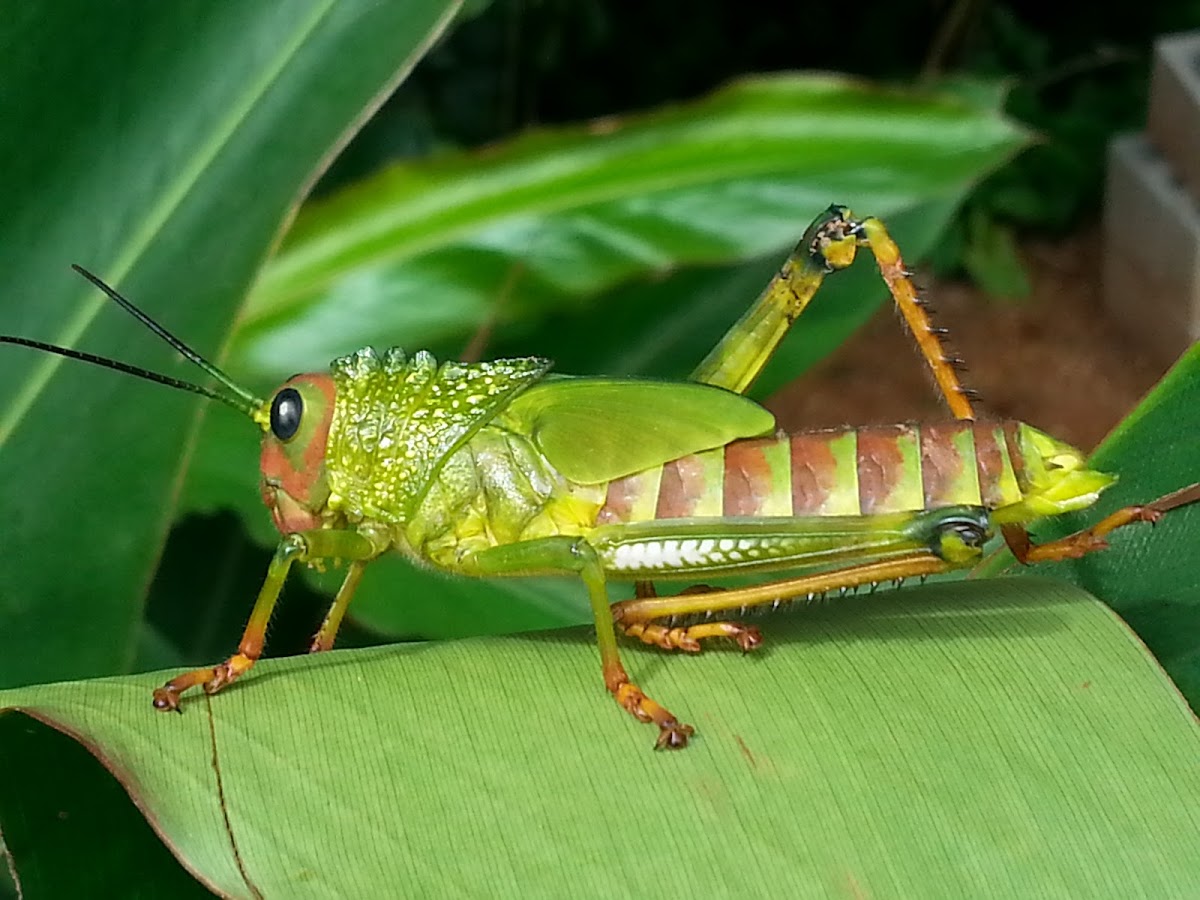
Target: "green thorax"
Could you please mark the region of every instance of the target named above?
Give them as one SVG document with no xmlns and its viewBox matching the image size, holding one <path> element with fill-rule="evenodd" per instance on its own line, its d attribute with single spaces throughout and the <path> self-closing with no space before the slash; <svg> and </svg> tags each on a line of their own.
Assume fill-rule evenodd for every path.
<svg viewBox="0 0 1200 900">
<path fill-rule="evenodd" d="M 427 352 L 418 352 L 410 359 L 398 348 L 389 349 L 380 356 L 369 347 L 331 363 L 337 398 L 325 458 L 330 490 L 329 507 L 353 520 L 371 519 L 396 524 L 405 523 L 424 498 L 448 457 L 509 403 L 516 394 L 543 377 L 552 364 L 548 360 L 532 357 L 471 364 L 451 361 L 440 364 Z"/>
</svg>

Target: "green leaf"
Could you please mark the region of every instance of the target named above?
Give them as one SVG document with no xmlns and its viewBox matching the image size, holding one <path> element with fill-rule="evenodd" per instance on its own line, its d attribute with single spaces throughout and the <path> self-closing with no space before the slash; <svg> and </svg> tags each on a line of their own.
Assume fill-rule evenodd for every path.
<svg viewBox="0 0 1200 900">
<path fill-rule="evenodd" d="M 719 447 L 736 439 L 760 436 L 774 429 L 774 415 L 746 398 L 722 389 L 699 384 L 590 378 L 558 378 L 535 385 L 513 400 L 505 417 L 531 438 L 544 455 L 566 478 L 584 484 L 601 484 L 690 454 Z"/>
<path fill-rule="evenodd" d="M 1052 567 L 1056 577 L 1068 578 L 1107 602 L 1131 624 L 1178 684 L 1195 709 L 1200 710 L 1200 570 L 1195 563 L 1200 541 L 1200 503 L 1174 510 L 1155 526 L 1135 525 L 1119 530 L 1111 538 L 1112 549 Z M 1041 540 L 1053 539 L 1082 528 L 1123 506 L 1148 502 L 1200 480 L 1200 463 L 1195 436 L 1200 435 L 1200 347 L 1199 343 L 1189 350 L 1128 418 L 1124 420 L 1094 454 L 1090 462 L 1097 469 L 1119 474 L 1121 480 L 1104 494 L 1094 510 L 1045 523 L 1034 535 Z M 1007 555 L 989 569 L 994 572 L 1013 565 Z M 1031 567 L 1031 571 L 1050 573 L 1051 569 L 1047 565 Z"/>
<path fill-rule="evenodd" d="M 1037 579 L 1008 579 L 883 593 L 805 609 L 773 620 L 767 648 L 751 657 L 719 651 L 671 657 L 647 648 L 626 650 L 626 664 L 645 689 L 698 727 L 694 744 L 682 752 L 652 752 L 653 728 L 637 723 L 605 696 L 592 641 L 582 632 L 349 651 L 264 664 L 241 684 L 215 697 L 194 699 L 181 717 L 155 714 L 147 702 L 154 675 L 20 689 L 0 694 L 0 708 L 21 709 L 88 742 L 136 799 L 176 855 L 214 889 L 234 897 L 380 896 L 455 893 L 471 896 L 628 896 L 699 885 L 713 895 L 962 897 L 978 895 L 1128 897 L 1131 884 L 1149 896 L 1186 896 L 1195 884 L 1194 846 L 1200 837 L 1200 728 L 1152 658 L 1109 611 L 1072 587 Z M 0 825 L 39 802 L 35 779 L 0 806 Z"/>
<path fill-rule="evenodd" d="M 360 0 L 338 3 L 317 0 L 133 2 L 114 7 L 82 0 L 13 5 L 0 29 L 0 190 L 6 211 L 0 223 L 0 262 L 7 286 L 0 304 L 0 330 L 73 346 L 191 379 L 199 375 L 69 271 L 68 264 L 79 261 L 114 283 L 200 350 L 214 356 L 260 263 L 328 155 L 410 67 L 455 4 L 446 0 L 382 4 Z M 197 418 L 197 404 L 182 396 L 52 357 L 5 346 L 0 354 L 0 471 L 0 505 L 6 524 L 0 583 L 0 684 L 10 684 L 125 670 L 136 652 L 143 594 L 173 512 L 180 471 Z"/>
<path fill-rule="evenodd" d="M 793 245 L 810 219 L 833 201 L 888 218 L 916 203 L 955 198 L 1023 145 L 1025 134 L 999 114 L 995 97 L 968 102 L 950 95 L 899 91 L 830 76 L 779 75 L 739 81 L 703 100 L 646 114 L 527 134 L 482 154 L 457 152 L 396 166 L 304 211 L 251 295 L 229 359 L 240 375 L 274 381 L 298 370 L 323 367 L 335 356 L 363 345 L 422 347 L 463 335 L 491 320 L 519 320 L 638 277 L 696 263 L 711 264 L 778 253 Z M 505 309 L 492 309 L 508 285 Z"/>
</svg>

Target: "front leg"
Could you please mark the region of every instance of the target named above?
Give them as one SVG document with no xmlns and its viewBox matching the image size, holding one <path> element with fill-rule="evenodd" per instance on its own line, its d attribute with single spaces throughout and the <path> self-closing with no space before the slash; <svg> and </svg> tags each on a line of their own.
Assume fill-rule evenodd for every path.
<svg viewBox="0 0 1200 900">
<path fill-rule="evenodd" d="M 468 575 L 492 576 L 578 573 L 587 588 L 597 634 L 605 685 L 618 703 L 639 721 L 656 724 L 660 729 L 655 748 L 679 749 L 685 747 L 694 731 L 693 726 L 682 723 L 668 710 L 646 695 L 629 677 L 620 659 L 603 568 L 595 551 L 585 538 L 560 536 L 497 546 L 469 555 L 459 562 L 459 570 Z"/>
<path fill-rule="evenodd" d="M 325 559 L 338 559 L 359 562 L 373 558 L 382 550 L 367 537 L 353 530 L 312 530 L 285 535 L 277 548 L 237 650 L 233 655 L 215 666 L 195 669 L 176 677 L 154 691 L 152 704 L 161 711 L 180 711 L 180 694 L 197 685 L 209 694 L 219 691 L 247 672 L 262 655 L 267 627 L 287 575 L 293 563 Z M 352 572 L 361 570 L 352 565 Z"/>
</svg>

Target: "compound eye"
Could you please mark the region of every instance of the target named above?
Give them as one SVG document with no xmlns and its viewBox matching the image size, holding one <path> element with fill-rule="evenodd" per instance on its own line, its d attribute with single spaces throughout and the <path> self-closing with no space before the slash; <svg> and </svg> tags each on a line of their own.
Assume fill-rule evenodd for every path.
<svg viewBox="0 0 1200 900">
<path fill-rule="evenodd" d="M 300 393 L 292 387 L 281 389 L 274 397 L 270 412 L 270 428 L 273 435 L 280 440 L 285 442 L 290 440 L 296 433 L 299 428 L 303 412 L 303 402 Z"/>
</svg>

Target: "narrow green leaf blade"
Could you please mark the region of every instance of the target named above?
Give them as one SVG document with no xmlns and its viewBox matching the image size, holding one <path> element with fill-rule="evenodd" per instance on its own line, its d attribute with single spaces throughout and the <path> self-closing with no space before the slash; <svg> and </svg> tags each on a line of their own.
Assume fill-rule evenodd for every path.
<svg viewBox="0 0 1200 900">
<path fill-rule="evenodd" d="M 408 69 L 455 3 L 444 0 L 383 4 L 358 0 L 335 4 L 324 0 L 131 2 L 117 8 L 80 0 L 12 5 L 0 33 L 0 189 L 6 213 L 0 223 L 0 266 L 7 284 L 0 306 L 0 330 L 82 348 L 189 379 L 200 375 L 114 308 L 67 267 L 77 261 L 111 281 L 204 353 L 215 356 L 244 293 L 299 196 L 361 116 Z M 10 346 L 0 351 L 0 471 L 0 507 L 7 525 L 0 569 L 0 685 L 125 670 L 134 657 L 145 587 L 169 521 L 198 404 L 181 395 Z"/>
</svg>

